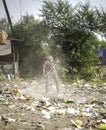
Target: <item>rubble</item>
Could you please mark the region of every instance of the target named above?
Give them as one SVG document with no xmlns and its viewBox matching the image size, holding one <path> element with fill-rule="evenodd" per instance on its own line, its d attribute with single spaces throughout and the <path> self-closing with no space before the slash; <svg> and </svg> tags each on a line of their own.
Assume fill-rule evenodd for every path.
<svg viewBox="0 0 106 130">
<path fill-rule="evenodd" d="M 28 92 L 28 87 L 30 86 L 30 82 L 29 84 L 24 82 L 20 83 L 18 82 L 17 84 L 13 82 L 2 84 L 1 90 L 0 97 L 0 126 L 1 130 L 8 130 L 8 128 L 12 129 L 17 126 L 17 130 L 25 129 L 29 129 L 34 130 L 32 129 L 41 130 L 93 130 L 106 130 L 106 98 L 105 93 L 101 93 L 100 89 L 101 90 L 103 91 L 105 90 L 105 86 L 99 89 L 99 87 L 95 88 L 96 87 L 90 87 L 94 85 L 92 85 L 82 84 L 82 82 L 78 81 L 77 83 L 72 84 L 72 85 L 76 84 L 74 88 L 70 86 L 68 87 L 70 87 L 66 95 L 63 93 L 66 89 L 63 86 L 59 95 L 48 95 L 42 94 L 42 95 L 39 99 L 37 95 L 39 93 L 35 93 L 35 96 L 35 97 L 29 93 L 23 93 L 23 90 Z M 34 86 L 33 88 L 29 88 L 31 93 L 32 89 L 34 93 Z M 33 85 L 36 84 L 36 82 L 33 82 Z M 80 85 L 76 87 L 76 85 L 80 84 Z M 35 86 L 35 90 L 36 92 L 36 88 Z M 22 84 L 22 89 L 21 87 Z M 6 127 L 5 129 L 3 128 Z"/>
</svg>

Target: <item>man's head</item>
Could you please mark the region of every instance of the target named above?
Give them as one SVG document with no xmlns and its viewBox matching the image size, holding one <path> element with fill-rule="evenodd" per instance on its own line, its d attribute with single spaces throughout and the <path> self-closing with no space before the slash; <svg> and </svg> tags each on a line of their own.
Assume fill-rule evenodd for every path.
<svg viewBox="0 0 106 130">
<path fill-rule="evenodd" d="M 51 56 L 49 56 L 45 58 L 51 62 L 53 62 L 53 56 L 49 55 Z"/>
</svg>

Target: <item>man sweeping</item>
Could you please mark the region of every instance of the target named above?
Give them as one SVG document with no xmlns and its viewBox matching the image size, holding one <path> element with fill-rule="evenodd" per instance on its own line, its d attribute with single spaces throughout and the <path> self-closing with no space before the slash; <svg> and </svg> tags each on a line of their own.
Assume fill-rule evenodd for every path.
<svg viewBox="0 0 106 130">
<path fill-rule="evenodd" d="M 46 58 L 48 59 L 44 62 L 43 69 L 43 74 L 46 84 L 45 82 L 45 86 L 46 92 L 48 92 L 49 84 L 48 82 L 50 77 L 51 78 L 54 80 L 56 86 L 57 92 L 58 94 L 59 90 L 58 78 L 55 66 L 53 59 L 53 58 L 54 57 L 50 56 Z"/>
</svg>

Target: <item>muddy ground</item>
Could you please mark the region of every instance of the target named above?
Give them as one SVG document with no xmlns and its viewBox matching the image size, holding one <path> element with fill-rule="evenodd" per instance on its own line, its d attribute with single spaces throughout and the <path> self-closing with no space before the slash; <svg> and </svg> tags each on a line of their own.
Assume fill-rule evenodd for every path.
<svg viewBox="0 0 106 130">
<path fill-rule="evenodd" d="M 45 91 L 45 87 L 44 83 L 38 83 L 34 80 L 26 80 L 10 81 L 6 80 L 8 81 L 2 81 L 0 84 L 0 130 L 98 130 L 98 126 L 101 124 L 105 124 L 106 122 L 106 83 L 100 84 L 102 85 L 95 83 L 87 83 L 83 81 L 76 81 L 69 85 L 60 83 L 60 92 L 58 93 L 57 94 L 55 86 L 53 83 L 49 85 L 49 91 L 47 94 Z M 80 124 L 77 123 L 79 120 Z"/>
</svg>

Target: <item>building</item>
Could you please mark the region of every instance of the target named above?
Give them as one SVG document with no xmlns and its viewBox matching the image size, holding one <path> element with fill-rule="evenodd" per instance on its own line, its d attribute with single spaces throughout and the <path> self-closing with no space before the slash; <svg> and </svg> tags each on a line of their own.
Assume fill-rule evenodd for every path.
<svg viewBox="0 0 106 130">
<path fill-rule="evenodd" d="M 15 39 L 11 39 L 13 40 L 7 40 L 7 43 L 5 44 L 0 44 L 0 76 L 7 77 L 9 78 L 14 77 L 18 75 L 19 75 L 19 41 Z"/>
<path fill-rule="evenodd" d="M 97 54 L 99 57 L 102 65 L 106 65 L 106 48 L 103 48 L 99 50 L 98 49 Z"/>
</svg>

